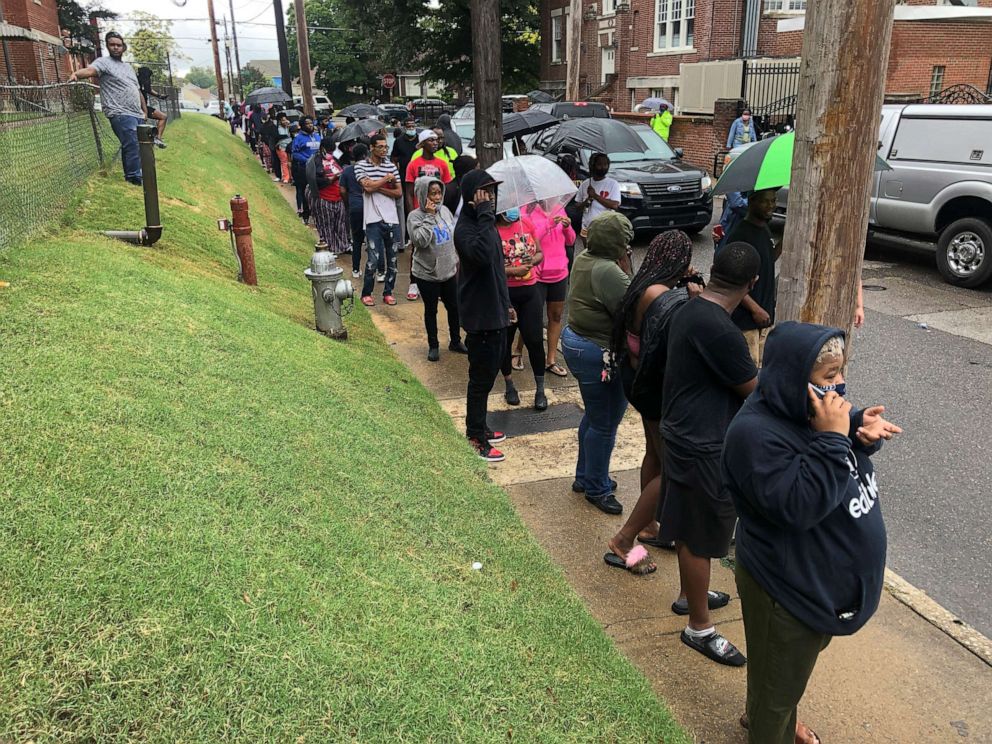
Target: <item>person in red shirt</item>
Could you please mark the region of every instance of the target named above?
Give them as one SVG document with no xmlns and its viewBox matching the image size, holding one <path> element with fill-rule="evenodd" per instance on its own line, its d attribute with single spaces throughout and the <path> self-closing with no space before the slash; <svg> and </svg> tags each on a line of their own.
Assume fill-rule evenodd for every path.
<svg viewBox="0 0 992 744">
<path fill-rule="evenodd" d="M 340 254 L 351 250 L 347 208 L 343 201 L 339 182 L 343 169 L 333 155 L 335 145 L 329 136 L 321 140 L 320 148 L 307 164 L 308 193 L 310 197 L 311 211 L 319 237 L 318 249 L 326 249 L 336 254 Z"/>
</svg>

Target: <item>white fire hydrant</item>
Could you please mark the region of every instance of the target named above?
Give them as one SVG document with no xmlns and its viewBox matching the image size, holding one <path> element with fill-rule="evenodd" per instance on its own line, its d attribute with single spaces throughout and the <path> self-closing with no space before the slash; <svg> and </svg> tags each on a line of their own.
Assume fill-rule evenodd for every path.
<svg viewBox="0 0 992 744">
<path fill-rule="evenodd" d="M 304 270 L 304 275 L 311 281 L 316 323 L 316 330 L 332 338 L 344 340 L 348 335 L 342 319 L 352 310 L 354 303 L 354 290 L 350 281 L 344 277 L 344 271 L 337 265 L 335 255 L 328 250 L 318 250 L 313 253 L 310 267 Z"/>
</svg>

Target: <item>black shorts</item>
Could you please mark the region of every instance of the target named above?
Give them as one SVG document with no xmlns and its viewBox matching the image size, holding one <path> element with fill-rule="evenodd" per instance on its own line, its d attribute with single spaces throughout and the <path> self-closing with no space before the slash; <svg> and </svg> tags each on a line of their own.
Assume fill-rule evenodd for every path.
<svg viewBox="0 0 992 744">
<path fill-rule="evenodd" d="M 664 541 L 674 540 L 685 543 L 692 555 L 708 558 L 721 558 L 727 555 L 736 521 L 736 514 L 731 498 L 721 489 L 720 455 L 693 455 L 675 450 L 671 443 L 666 441 L 664 464 L 665 479 L 667 483 L 659 538 Z"/>
<path fill-rule="evenodd" d="M 154 107 L 149 105 L 148 107 L 147 105 L 147 113 L 149 118 L 153 117 L 151 116 L 158 110 Z"/>
<path fill-rule="evenodd" d="M 653 421 L 660 421 L 662 408 L 661 387 L 657 386 L 644 393 L 635 394 L 633 387 L 636 371 L 630 366 L 629 362 L 625 360 L 620 367 L 619 373 L 625 396 L 628 401 L 643 418 Z"/>
<path fill-rule="evenodd" d="M 550 283 L 539 282 L 543 302 L 565 302 L 568 288 L 568 277 L 556 282 Z"/>
</svg>

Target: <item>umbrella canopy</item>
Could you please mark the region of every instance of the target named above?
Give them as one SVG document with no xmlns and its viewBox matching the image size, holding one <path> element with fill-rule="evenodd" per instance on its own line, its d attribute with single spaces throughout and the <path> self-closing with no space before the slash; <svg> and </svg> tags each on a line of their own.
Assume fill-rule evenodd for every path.
<svg viewBox="0 0 992 744">
<path fill-rule="evenodd" d="M 503 114 L 502 120 L 503 138 L 507 139 L 540 131 L 560 123 L 559 119 L 544 112 L 526 110 L 518 113 Z"/>
<path fill-rule="evenodd" d="M 338 116 L 344 117 L 363 118 L 375 117 L 378 113 L 377 107 L 372 105 L 359 103 L 348 106 L 338 112 Z"/>
<path fill-rule="evenodd" d="M 338 138 L 338 142 L 345 142 L 352 141 L 371 134 L 384 128 L 384 124 L 380 121 L 376 119 L 364 119 L 354 122 L 344 127 L 341 132 Z"/>
<path fill-rule="evenodd" d="M 284 92 L 281 88 L 273 87 L 263 87 L 254 90 L 246 96 L 245 103 L 249 105 L 277 103 L 284 103 L 292 101 L 292 97 Z"/>
<path fill-rule="evenodd" d="M 725 169 L 714 190 L 714 194 L 724 194 L 734 192 L 747 192 L 786 186 L 790 184 L 795 138 L 795 131 L 760 141 L 746 149 Z M 881 158 L 876 155 L 874 166 L 874 171 L 891 170 L 890 166 Z"/>
<path fill-rule="evenodd" d="M 649 97 L 644 100 L 641 105 L 644 109 L 660 110 L 661 106 L 664 105 L 670 110 L 673 108 L 670 102 L 666 99 L 662 97 Z"/>
<path fill-rule="evenodd" d="M 555 98 L 548 93 L 538 90 L 533 90 L 527 93 L 527 96 L 530 101 L 534 103 L 551 103 L 555 102 Z"/>
<path fill-rule="evenodd" d="M 486 169 L 493 178 L 502 182 L 498 189 L 496 211 L 502 213 L 514 207 L 518 208 L 537 203 L 547 212 L 568 201 L 576 192 L 576 185 L 561 168 L 554 162 L 538 155 L 525 155 L 517 157 L 503 159 Z"/>
<path fill-rule="evenodd" d="M 647 146 L 634 129 L 619 120 L 595 118 L 574 118 L 563 122 L 554 133 L 547 147 L 547 152 L 557 152 L 564 146 L 570 146 L 579 149 L 587 149 L 593 152 L 615 153 L 620 152 L 646 152 Z"/>
</svg>

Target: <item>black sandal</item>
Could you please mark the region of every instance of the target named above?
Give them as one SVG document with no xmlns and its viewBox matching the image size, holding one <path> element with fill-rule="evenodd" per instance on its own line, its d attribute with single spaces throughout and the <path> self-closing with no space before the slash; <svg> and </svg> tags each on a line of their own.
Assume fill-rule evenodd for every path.
<svg viewBox="0 0 992 744">
<path fill-rule="evenodd" d="M 746 658 L 731 642 L 715 631 L 704 638 L 698 639 L 689 636 L 684 629 L 680 636 L 683 643 L 696 650 L 716 662 L 727 666 L 740 667 L 746 665 Z"/>
<path fill-rule="evenodd" d="M 644 538 L 638 536 L 637 541 L 643 544 L 651 547 L 655 547 L 668 550 L 675 550 L 676 548 L 675 541 L 662 541 L 659 536 Z"/>
<path fill-rule="evenodd" d="M 730 595 L 722 592 L 712 590 L 708 592 L 708 609 L 713 610 L 723 608 L 729 603 Z M 684 616 L 689 614 L 687 599 L 683 598 L 673 602 L 671 607 L 674 614 Z"/>
</svg>

